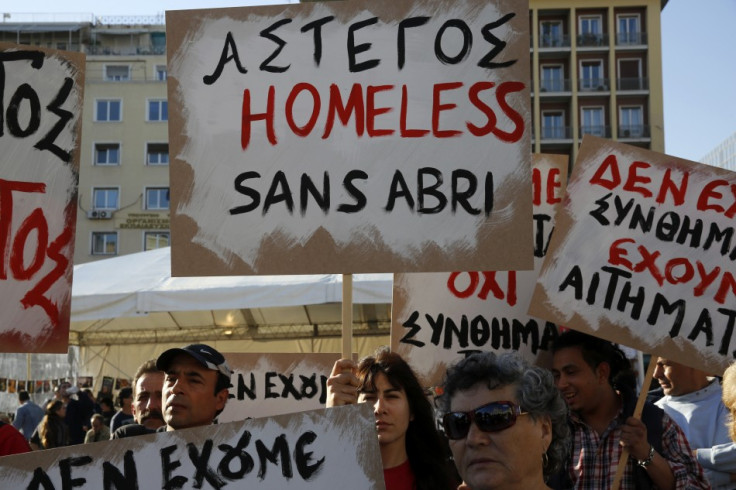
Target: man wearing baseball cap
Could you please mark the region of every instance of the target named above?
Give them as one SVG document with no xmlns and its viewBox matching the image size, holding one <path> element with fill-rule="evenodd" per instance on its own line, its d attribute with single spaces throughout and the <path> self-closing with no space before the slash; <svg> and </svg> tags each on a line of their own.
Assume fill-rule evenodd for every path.
<svg viewBox="0 0 736 490">
<path fill-rule="evenodd" d="M 162 392 L 164 407 L 163 413 L 166 424 L 158 431 L 170 431 L 212 424 L 215 418 L 222 412 L 228 399 L 230 379 L 232 372 L 222 355 L 216 349 L 204 344 L 192 344 L 185 347 L 170 349 L 161 354 L 156 361 L 156 367 L 165 373 L 164 383 Z"/>
</svg>

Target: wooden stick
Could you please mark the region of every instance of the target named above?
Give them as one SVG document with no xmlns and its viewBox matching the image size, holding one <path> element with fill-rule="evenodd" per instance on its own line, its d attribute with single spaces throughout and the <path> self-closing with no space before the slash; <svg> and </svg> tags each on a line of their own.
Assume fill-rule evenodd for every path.
<svg viewBox="0 0 736 490">
<path fill-rule="evenodd" d="M 352 286 L 353 282 L 352 274 L 343 274 L 342 277 L 342 357 L 346 359 L 352 358 L 352 336 L 353 314 L 352 294 L 353 290 Z"/>
<path fill-rule="evenodd" d="M 651 356 L 647 371 L 644 377 L 644 381 L 641 392 L 639 395 L 633 415 L 635 418 L 640 419 L 644 404 L 646 400 L 648 390 L 645 389 L 646 384 L 651 381 L 656 364 L 656 358 Z M 623 448 L 616 475 L 611 488 L 613 490 L 618 490 L 629 458 L 629 452 L 628 448 Z"/>
</svg>

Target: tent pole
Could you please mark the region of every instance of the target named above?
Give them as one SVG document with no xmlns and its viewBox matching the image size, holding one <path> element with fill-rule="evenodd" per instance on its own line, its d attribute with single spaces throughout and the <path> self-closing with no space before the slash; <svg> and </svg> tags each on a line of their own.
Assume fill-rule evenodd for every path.
<svg viewBox="0 0 736 490">
<path fill-rule="evenodd" d="M 346 359 L 352 358 L 352 329 L 353 319 L 352 296 L 352 285 L 353 279 L 352 274 L 343 274 L 342 277 L 342 357 Z"/>
<path fill-rule="evenodd" d="M 26 361 L 27 367 L 26 381 L 31 380 L 31 354 L 27 352 L 27 357 Z M 30 394 L 34 392 L 34 390 L 29 389 L 27 390 Z"/>
</svg>

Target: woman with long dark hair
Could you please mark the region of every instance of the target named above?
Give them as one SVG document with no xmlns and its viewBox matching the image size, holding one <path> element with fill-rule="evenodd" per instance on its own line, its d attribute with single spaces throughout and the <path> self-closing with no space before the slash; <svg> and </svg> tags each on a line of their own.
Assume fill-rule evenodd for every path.
<svg viewBox="0 0 736 490">
<path fill-rule="evenodd" d="M 47 449 L 66 446 L 69 444 L 69 431 L 64 420 L 66 413 L 66 408 L 64 404 L 61 400 L 53 400 L 46 405 L 46 413 L 31 437 L 30 441 L 31 446 L 34 450 L 43 449 Z"/>
<path fill-rule="evenodd" d="M 384 471 L 384 478 L 387 490 L 448 490 L 456 484 L 450 471 L 451 464 L 446 457 L 447 447 L 436 429 L 433 409 L 411 367 L 397 354 L 392 352 L 386 347 L 381 347 L 371 356 L 363 358 L 359 363 L 355 372 L 342 371 L 353 363 L 346 360 L 338 361 L 328 382 L 328 406 L 341 405 L 357 401 L 373 404 L 380 449 Z"/>
</svg>

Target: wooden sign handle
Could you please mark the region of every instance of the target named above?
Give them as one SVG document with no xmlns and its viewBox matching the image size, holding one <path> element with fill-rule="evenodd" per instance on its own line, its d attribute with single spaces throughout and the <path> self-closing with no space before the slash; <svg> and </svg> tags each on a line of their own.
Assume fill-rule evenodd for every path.
<svg viewBox="0 0 736 490">
<path fill-rule="evenodd" d="M 352 358 L 352 336 L 353 314 L 352 296 L 353 290 L 353 279 L 352 274 L 343 274 L 342 277 L 342 357 L 346 359 Z"/>
<path fill-rule="evenodd" d="M 656 364 L 656 359 L 651 357 L 644 379 L 644 383 L 638 398 L 633 415 L 635 418 L 640 419 L 644 404 L 646 400 L 648 391 L 643 387 L 651 381 Z M 616 475 L 611 488 L 613 490 L 619 490 L 620 485 L 629 456 L 629 452 L 628 448 L 623 448 Z"/>
</svg>

